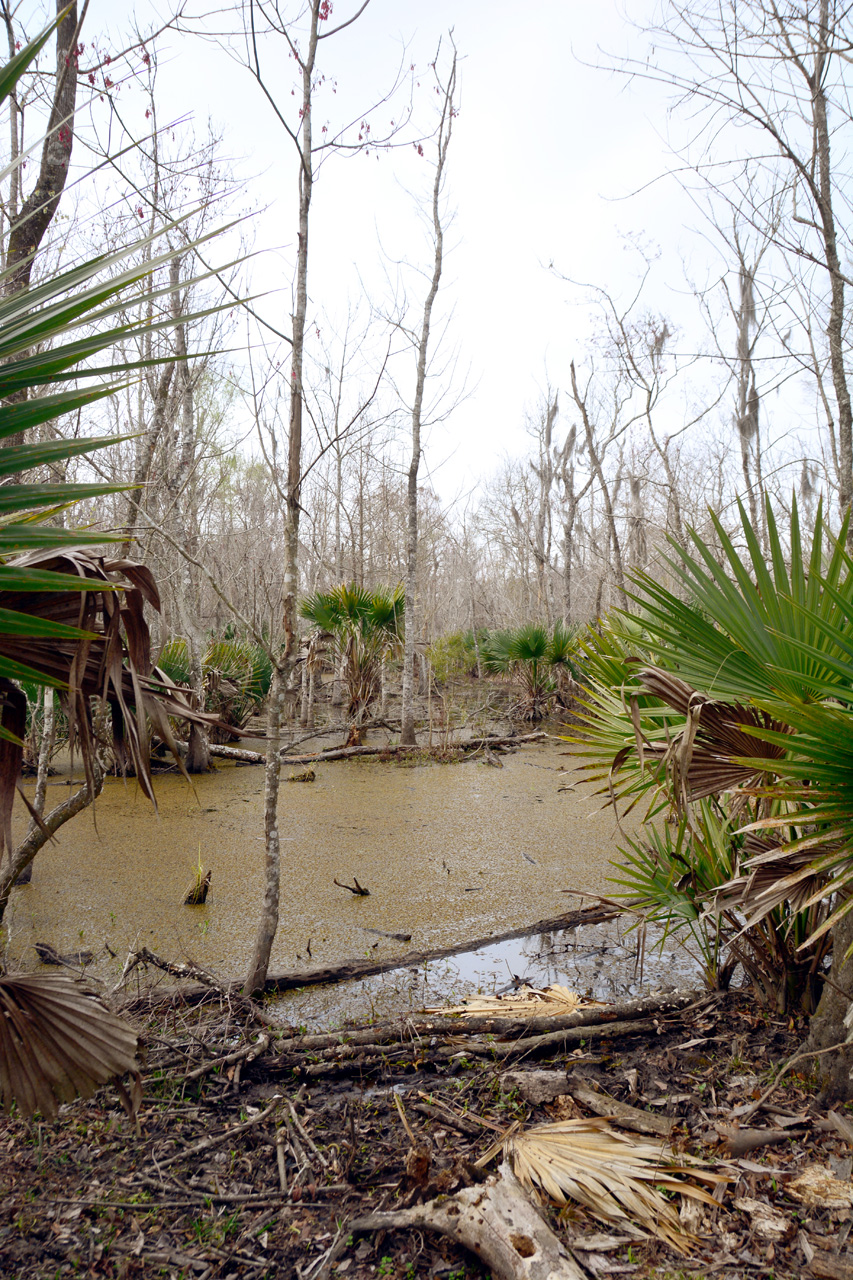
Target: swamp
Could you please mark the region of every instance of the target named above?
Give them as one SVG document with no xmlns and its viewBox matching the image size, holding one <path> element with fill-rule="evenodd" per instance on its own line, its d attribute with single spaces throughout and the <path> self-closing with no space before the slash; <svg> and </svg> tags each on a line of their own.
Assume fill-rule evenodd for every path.
<svg viewBox="0 0 853 1280">
<path fill-rule="evenodd" d="M 508 7 L 483 0 L 227 0 L 220 6 L 0 1 L 7 46 L 0 78 L 0 511 L 0 1277 L 16 1280 L 345 1280 L 853 1279 L 853 391 L 850 387 L 853 9 L 834 0 L 564 4 Z"/>
</svg>

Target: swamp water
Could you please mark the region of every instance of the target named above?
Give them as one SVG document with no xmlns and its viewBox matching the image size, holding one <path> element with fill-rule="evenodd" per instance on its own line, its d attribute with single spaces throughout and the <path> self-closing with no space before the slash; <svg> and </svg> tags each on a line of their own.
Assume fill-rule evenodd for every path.
<svg viewBox="0 0 853 1280">
<path fill-rule="evenodd" d="M 475 760 L 452 765 L 401 765 L 365 760 L 318 763 L 314 783 L 282 783 L 279 810 L 282 856 L 281 918 L 269 972 L 310 968 L 368 956 L 378 959 L 449 946 L 520 928 L 580 905 L 565 889 L 604 895 L 620 835 L 613 816 L 580 778 L 567 744 L 550 740 L 503 757 L 503 770 Z M 36 965 L 35 942 L 48 942 L 61 953 L 86 949 L 96 954 L 92 975 L 113 982 L 128 951 L 143 945 L 171 960 L 191 960 L 227 979 L 244 973 L 255 935 L 263 872 L 262 768 L 217 762 L 217 772 L 187 781 L 167 774 L 155 779 L 159 812 L 155 812 L 132 781 L 109 779 L 95 809 L 70 821 L 36 859 L 31 885 L 15 889 L 8 914 L 8 961 L 28 969 Z M 403 969 L 343 986 L 303 989 L 274 1002 L 283 1021 L 315 1024 L 414 1007 L 473 991 L 502 989 L 516 976 L 542 982 L 557 980 L 604 997 L 637 989 L 634 934 L 621 941 L 615 922 L 541 937 L 516 939 L 411 970 Z M 688 981 L 696 972 L 684 953 L 668 945 L 666 958 L 647 955 L 643 986 Z M 181 906 L 198 858 L 213 875 L 205 906 Z M 354 877 L 371 893 L 357 898 L 333 883 Z M 56 777 L 48 791 L 48 808 L 68 793 L 64 778 Z M 405 943 L 382 935 L 411 934 Z"/>
</svg>

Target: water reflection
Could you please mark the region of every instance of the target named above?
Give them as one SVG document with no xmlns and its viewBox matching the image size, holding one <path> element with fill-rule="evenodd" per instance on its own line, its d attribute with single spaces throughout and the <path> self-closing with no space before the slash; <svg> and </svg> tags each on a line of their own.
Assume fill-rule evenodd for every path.
<svg viewBox="0 0 853 1280">
<path fill-rule="evenodd" d="M 396 1012 L 412 1012 L 434 1005 L 459 1002 L 467 995 L 501 993 L 525 983 L 538 988 L 558 982 L 588 997 L 605 1000 L 625 999 L 655 990 L 700 985 L 700 964 L 684 949 L 667 938 L 660 953 L 662 934 L 649 928 L 642 963 L 636 933 L 625 933 L 622 923 L 613 921 L 503 941 L 416 968 L 406 968 L 350 983 L 289 993 L 270 1004 L 270 1012 L 283 1022 L 313 1029 L 323 1026 L 340 1026 L 345 1020 L 362 1021 Z"/>
</svg>

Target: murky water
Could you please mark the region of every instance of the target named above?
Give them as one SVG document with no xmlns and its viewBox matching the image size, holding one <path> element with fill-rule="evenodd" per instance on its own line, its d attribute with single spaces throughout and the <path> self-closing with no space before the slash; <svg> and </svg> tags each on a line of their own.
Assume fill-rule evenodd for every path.
<svg viewBox="0 0 853 1280">
<path fill-rule="evenodd" d="M 604 894 L 619 835 L 612 814 L 580 779 L 566 744 L 552 741 L 505 756 L 503 770 L 477 762 L 409 767 L 358 761 L 319 763 L 314 784 L 282 784 L 280 817 L 283 857 L 281 923 L 271 962 L 271 972 L 330 963 L 364 955 L 393 956 L 413 949 L 427 950 L 519 927 L 579 905 L 563 889 Z M 35 963 L 34 942 L 49 942 L 61 952 L 87 948 L 97 953 L 96 972 L 107 978 L 133 946 L 144 944 L 172 959 L 192 959 L 226 977 L 241 977 L 249 960 L 261 895 L 263 850 L 262 769 L 219 763 L 216 773 L 195 779 L 193 789 L 179 776 L 164 775 L 156 780 L 159 811 L 157 815 L 132 782 L 109 779 L 94 811 L 77 816 L 37 858 L 31 885 L 15 890 L 9 916 L 9 956 L 29 967 Z M 212 874 L 212 887 L 205 907 L 181 906 L 198 855 Z M 354 877 L 371 892 L 359 899 L 333 883 Z M 68 793 L 60 778 L 49 788 L 48 805 Z M 380 937 L 369 931 L 412 934 L 410 943 Z M 507 951 L 503 970 L 517 963 Z"/>
<path fill-rule="evenodd" d="M 539 988 L 556 982 L 596 999 L 627 999 L 653 990 L 700 986 L 698 963 L 686 948 L 668 938 L 661 947 L 661 934 L 650 929 L 641 952 L 637 933 L 619 920 L 503 941 L 415 967 L 403 967 L 387 973 L 334 986 L 307 988 L 289 993 L 269 1003 L 269 1011 L 281 1021 L 311 1030 L 342 1025 L 347 1020 L 364 1021 L 379 1015 L 420 1010 L 449 1002 L 457 1003 L 473 993 L 490 995 L 517 987 L 523 982 Z"/>
</svg>

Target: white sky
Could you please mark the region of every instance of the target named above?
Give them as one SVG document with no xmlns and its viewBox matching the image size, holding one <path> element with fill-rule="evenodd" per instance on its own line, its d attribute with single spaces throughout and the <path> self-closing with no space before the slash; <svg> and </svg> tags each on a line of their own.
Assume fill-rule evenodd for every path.
<svg viewBox="0 0 853 1280">
<path fill-rule="evenodd" d="M 671 162 L 665 140 L 666 104 L 662 91 L 582 65 L 599 59 L 598 46 L 614 51 L 640 47 L 615 0 L 541 0 L 536 5 L 500 0 L 374 0 L 354 26 L 320 46 L 339 85 L 335 96 L 325 89 L 315 105 L 315 127 L 348 107 L 359 113 L 389 85 L 402 55 L 423 70 L 451 25 L 461 59 L 461 109 L 450 150 L 447 198 L 455 214 L 439 303 L 454 312 L 448 340 L 455 345 L 469 394 L 429 436 L 426 460 L 433 481 L 445 500 L 491 471 L 502 452 L 522 453 L 524 415 L 548 377 L 557 388 L 566 387 L 568 361 L 581 358 L 591 323 L 579 295 L 545 268 L 551 260 L 566 277 L 603 284 L 616 293 L 630 293 L 641 264 L 622 236 L 637 233 L 664 251 L 651 299 L 660 309 L 678 308 L 683 282 L 682 255 L 689 259 L 698 241 L 683 225 L 698 226 L 701 220 L 672 180 L 661 181 L 634 198 L 625 198 L 666 171 Z M 223 134 L 223 151 L 246 184 L 243 200 L 269 208 L 253 220 L 255 247 L 264 251 L 253 277 L 253 288 L 271 291 L 260 306 L 273 322 L 288 331 L 296 222 L 296 187 L 291 145 L 253 81 L 216 43 L 167 34 L 160 42 L 160 119 L 190 116 L 201 135 L 209 119 Z M 330 160 L 314 189 L 309 290 L 315 314 L 341 315 L 365 291 L 378 304 L 388 293 L 380 246 L 432 268 L 409 188 L 432 180 L 429 168 L 410 148 L 381 155 Z M 108 22 L 96 0 L 87 19 L 89 41 L 107 34 L 120 47 L 133 12 L 142 31 L 156 23 L 165 0 L 110 3 Z M 263 52 L 271 85 L 288 106 L 294 65 L 272 41 Z M 429 119 L 428 71 L 414 102 L 419 119 Z M 355 10 L 355 0 L 335 0 L 333 19 L 339 22 Z M 196 23 L 201 30 L 239 20 L 232 14 Z M 635 14 L 652 3 L 634 0 Z M 382 109 L 376 127 L 394 112 Z M 129 95 L 122 108 L 134 119 Z M 140 104 L 139 133 L 146 128 Z"/>
</svg>

